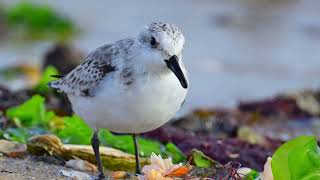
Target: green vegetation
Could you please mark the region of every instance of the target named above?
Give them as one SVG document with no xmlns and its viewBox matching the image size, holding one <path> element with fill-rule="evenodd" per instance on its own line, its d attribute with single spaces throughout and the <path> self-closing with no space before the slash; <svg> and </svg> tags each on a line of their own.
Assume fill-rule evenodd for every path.
<svg viewBox="0 0 320 180">
<path fill-rule="evenodd" d="M 192 156 L 193 164 L 194 164 L 198 167 L 204 168 L 208 168 L 213 167 L 213 166 L 215 163 L 216 162 L 209 157 L 203 154 L 201 151 L 194 149 L 192 152 Z"/>
<path fill-rule="evenodd" d="M 59 128 L 51 127 L 53 128 L 55 133 L 63 142 L 63 143 L 72 144 L 81 144 L 86 145 L 90 144 L 91 140 L 92 132 L 91 128 L 78 116 L 74 115 L 71 117 L 63 117 L 63 124 L 62 128 L 58 127 Z"/>
<path fill-rule="evenodd" d="M 108 131 L 103 129 L 99 134 L 100 138 L 104 144 L 106 144 L 117 149 L 119 149 L 125 151 L 129 153 L 134 154 L 134 149 L 133 140 L 131 136 L 132 135 L 114 135 Z M 138 138 L 139 143 L 140 147 L 140 155 L 146 157 L 150 157 L 151 153 L 153 152 L 157 154 L 161 154 L 162 144 L 156 141 L 144 139 L 142 138 Z"/>
<path fill-rule="evenodd" d="M 44 71 L 41 79 L 35 87 L 34 89 L 37 93 L 42 94 L 43 94 L 47 93 L 50 89 L 48 85 L 49 82 L 56 80 L 57 79 L 51 76 L 52 75 L 57 75 L 59 74 L 58 70 L 54 67 L 52 66 L 48 66 Z"/>
<path fill-rule="evenodd" d="M 176 145 L 172 143 L 169 143 L 165 146 L 167 153 L 171 154 L 169 156 L 173 157 L 173 159 L 172 159 L 174 163 L 182 162 L 186 160 L 187 157 L 183 154 L 183 153 Z"/>
<path fill-rule="evenodd" d="M 78 116 L 75 115 L 71 117 L 64 117 L 64 127 L 59 130 L 55 130 L 55 132 L 58 136 L 64 143 L 73 144 L 80 144 L 89 145 L 91 141 L 92 129 Z M 183 162 L 186 158 L 182 153 L 174 144 L 170 143 L 165 146 L 160 143 L 156 141 L 142 138 L 138 138 L 139 143 L 140 147 L 140 155 L 143 157 L 149 157 L 153 152 L 157 154 L 161 154 L 166 157 L 171 156 L 175 162 Z M 133 140 L 131 135 L 115 135 L 105 129 L 101 129 L 99 132 L 99 138 L 102 144 L 127 152 L 131 154 L 134 154 Z"/>
<path fill-rule="evenodd" d="M 77 115 L 61 117 L 55 115 L 55 113 L 50 111 L 46 111 L 45 106 L 45 100 L 41 95 L 36 95 L 24 103 L 18 106 L 10 108 L 6 111 L 6 116 L 10 118 L 11 122 L 20 128 L 10 128 L 3 131 L 2 136 L 3 138 L 23 143 L 25 143 L 28 138 L 35 134 L 47 133 L 55 133 L 64 143 L 71 144 L 77 144 L 90 145 L 92 133 L 92 129 Z M 157 141 L 141 138 L 138 139 L 140 146 L 140 155 L 144 157 L 150 157 L 152 152 L 163 155 L 165 157 L 171 156 L 175 162 L 180 162 L 185 161 L 186 158 L 180 150 L 172 143 L 167 144 L 166 146 Z M 125 151 L 134 155 L 133 141 L 131 135 L 115 135 L 105 129 L 101 129 L 99 132 L 99 136 L 102 144 Z M 46 84 L 46 76 L 44 79 L 39 85 Z M 45 76 L 48 72 L 44 72 Z"/>
<path fill-rule="evenodd" d="M 45 98 L 39 95 L 35 95 L 30 99 L 18 106 L 7 109 L 6 115 L 17 128 L 9 128 L 0 132 L 0 137 L 25 144 L 27 139 L 33 135 L 47 133 L 52 133 L 57 135 L 64 143 L 71 144 L 80 144 L 89 145 L 91 141 L 92 129 L 77 115 L 61 117 L 57 116 L 54 112 L 46 111 L 45 104 Z M 319 148 L 317 144 L 316 137 L 312 136 L 300 136 L 282 145 L 274 154 L 272 158 L 272 170 L 275 180 L 290 179 L 296 179 L 311 180 L 320 178 L 320 159 Z M 174 163 L 186 161 L 185 155 L 172 143 L 164 145 L 157 141 L 141 138 L 139 138 L 140 150 L 140 155 L 144 157 L 149 157 L 152 152 L 159 154 L 165 157 L 172 156 Z M 132 137 L 129 135 L 115 135 L 105 129 L 100 129 L 99 136 L 102 144 L 134 154 Z M 209 168 L 215 164 L 215 161 L 203 154 L 201 151 L 193 150 L 192 155 L 193 164 L 198 167 Z M 245 178 L 254 179 L 257 177 L 257 173 L 253 171 Z M 45 77 L 41 84 L 47 82 Z"/>
<path fill-rule="evenodd" d="M 319 146 L 318 148 L 316 137 L 312 136 L 301 136 L 287 142 L 277 149 L 272 158 L 272 172 L 275 180 L 294 179 L 307 180 L 311 180 L 320 179 L 320 157 Z"/>
<path fill-rule="evenodd" d="M 92 129 L 77 115 L 60 117 L 56 115 L 53 111 L 47 111 L 45 104 L 46 99 L 42 96 L 50 92 L 47 83 L 55 79 L 50 76 L 59 73 L 54 67 L 49 66 L 45 70 L 39 83 L 34 87 L 34 91 L 38 93 L 20 105 L 6 109 L 5 116 L 10 119 L 10 124 L 9 128 L 0 131 L 0 137 L 10 140 L 22 143 L 26 143 L 27 139 L 34 135 L 48 133 L 56 134 L 65 144 L 75 144 L 90 145 L 92 133 Z M 317 138 L 313 136 L 301 136 L 287 142 L 278 148 L 272 157 L 271 166 L 273 175 L 275 180 L 290 179 L 296 179 L 307 180 L 320 179 L 320 154 L 317 142 Z M 178 147 L 171 143 L 163 144 L 157 141 L 143 138 L 138 139 L 140 146 L 140 156 L 149 158 L 152 153 L 160 154 L 164 157 L 172 157 L 174 163 L 182 162 L 186 162 L 186 156 L 182 153 Z M 99 135 L 102 145 L 106 145 L 129 153 L 134 154 L 133 141 L 131 135 L 116 135 L 105 129 L 100 129 Z M 213 168 L 216 162 L 198 150 L 193 149 L 191 153 L 192 159 L 192 164 L 200 168 Z M 253 170 L 246 176 L 246 179 L 258 179 L 259 173 Z"/>
<path fill-rule="evenodd" d="M 251 170 L 245 177 L 244 179 L 247 180 L 251 180 L 258 179 L 260 175 L 258 174 L 260 173 L 255 170 Z"/>
<path fill-rule="evenodd" d="M 6 116 L 12 120 L 18 126 L 28 127 L 32 127 L 38 125 L 44 125 L 46 121 L 46 116 L 45 107 L 44 103 L 45 99 L 39 95 L 34 95 L 31 99 L 20 105 L 16 107 L 9 108 L 6 112 Z"/>
<path fill-rule="evenodd" d="M 8 8 L 5 12 L 6 20 L 8 27 L 15 31 L 19 30 L 19 31 L 23 32 L 23 36 L 26 38 L 37 39 L 48 38 L 52 38 L 60 40 L 64 40 L 68 38 L 72 35 L 77 31 L 74 25 L 71 20 L 64 16 L 63 16 L 47 5 L 37 4 L 32 3 L 25 1 L 17 4 L 13 6 Z"/>
</svg>

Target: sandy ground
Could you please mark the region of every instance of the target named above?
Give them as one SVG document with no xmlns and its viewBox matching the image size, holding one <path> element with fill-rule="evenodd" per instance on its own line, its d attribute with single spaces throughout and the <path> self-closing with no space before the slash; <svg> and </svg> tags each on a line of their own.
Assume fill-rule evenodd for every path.
<svg viewBox="0 0 320 180">
<path fill-rule="evenodd" d="M 59 173 L 60 170 L 72 170 L 72 169 L 59 165 L 55 165 L 55 164 L 59 164 L 59 162 L 55 160 L 51 160 L 48 158 L 39 159 L 38 157 L 30 156 L 28 156 L 22 159 L 16 158 L 9 158 L 4 156 L 0 156 L 0 180 L 15 180 L 34 179 L 38 180 L 59 179 L 67 179 L 66 177 L 62 177 Z M 54 161 L 56 162 L 46 163 L 50 161 Z"/>
</svg>

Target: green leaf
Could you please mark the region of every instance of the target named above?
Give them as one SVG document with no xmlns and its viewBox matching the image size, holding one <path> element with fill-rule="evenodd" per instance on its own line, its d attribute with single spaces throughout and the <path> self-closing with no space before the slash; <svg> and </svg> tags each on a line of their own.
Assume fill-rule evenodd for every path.
<svg viewBox="0 0 320 180">
<path fill-rule="evenodd" d="M 75 115 L 71 116 L 73 117 L 64 117 L 64 128 L 62 129 L 57 129 L 55 132 L 55 133 L 64 143 L 71 144 L 82 144 L 87 145 L 91 144 L 92 130 L 79 116 Z"/>
<path fill-rule="evenodd" d="M 34 95 L 33 97 L 22 104 L 15 107 L 9 108 L 6 112 L 6 116 L 12 120 L 16 117 L 21 124 L 21 125 L 27 127 L 31 127 L 39 124 L 43 124 L 45 120 L 45 99 L 39 95 Z"/>
<path fill-rule="evenodd" d="M 58 137 L 61 138 L 64 143 L 73 144 L 83 144 L 87 145 L 91 144 L 91 139 L 93 131 L 79 116 L 75 115 L 71 117 L 64 117 L 64 128 L 58 129 L 53 130 Z M 169 143 L 165 148 L 160 142 L 139 137 L 138 139 L 140 150 L 140 155 L 143 157 L 150 157 L 153 152 L 157 154 L 168 155 L 172 156 L 175 162 L 180 162 L 186 159 L 181 151 L 174 145 Z M 134 148 L 132 135 L 115 135 L 109 131 L 105 129 L 99 129 L 99 138 L 102 145 L 107 145 L 114 148 L 133 154 L 135 153 Z"/>
<path fill-rule="evenodd" d="M 104 129 L 100 131 L 99 136 L 102 143 L 106 144 L 114 148 L 122 150 L 131 154 L 134 154 L 134 150 L 133 139 L 131 135 L 115 135 L 108 131 Z M 140 155 L 144 157 L 150 157 L 151 153 L 153 152 L 157 154 L 161 154 L 161 150 L 163 146 L 161 143 L 152 140 L 146 139 L 139 137 L 138 140 L 140 148 Z"/>
<path fill-rule="evenodd" d="M 34 90 L 38 93 L 42 94 L 46 94 L 50 88 L 49 89 L 48 83 L 52 81 L 56 80 L 56 78 L 50 76 L 54 75 L 58 75 L 59 74 L 58 70 L 54 67 L 52 66 L 48 66 L 44 71 L 41 79 L 37 85 L 35 86 Z"/>
<path fill-rule="evenodd" d="M 275 180 L 294 179 L 311 180 L 316 179 L 320 179 L 320 155 L 316 137 L 312 136 L 301 136 L 287 142 L 278 148 L 274 154 L 271 161 L 272 171 Z"/>
<path fill-rule="evenodd" d="M 252 170 L 245 176 L 244 180 L 254 180 L 258 178 L 259 176 L 259 172 L 256 171 L 256 170 Z"/>
<path fill-rule="evenodd" d="M 31 3 L 24 1 L 8 8 L 6 12 L 6 21 L 9 27 L 22 29 L 26 36 L 30 36 L 37 39 L 41 38 L 52 37 L 64 40 L 66 38 L 76 31 L 73 23 L 67 18 L 61 15 L 56 12 L 50 7 L 46 5 L 41 4 L 37 4 Z"/>
<path fill-rule="evenodd" d="M 172 158 L 173 162 L 174 163 L 178 163 L 182 162 L 186 160 L 186 156 L 183 153 L 176 145 L 172 143 L 168 143 L 165 148 L 166 148 L 167 153 L 169 153 Z"/>
<path fill-rule="evenodd" d="M 78 116 L 75 115 L 71 117 L 64 117 L 64 125 L 65 127 L 61 130 L 57 130 L 56 133 L 63 141 L 64 143 L 75 144 L 84 144 L 89 145 L 91 142 L 92 132 L 93 132 L 91 128 Z M 108 145 L 115 148 L 125 151 L 129 153 L 134 154 L 134 149 L 132 137 L 129 135 L 114 135 L 110 132 L 104 129 L 100 129 L 99 133 L 99 137 L 102 145 Z M 162 152 L 160 150 L 161 144 L 155 141 L 143 139 L 144 138 L 139 138 L 140 152 L 141 156 L 150 156 L 152 152 L 158 153 Z"/>
<path fill-rule="evenodd" d="M 200 151 L 195 149 L 193 149 L 191 153 L 192 153 L 192 159 L 193 163 L 196 167 L 203 168 L 208 168 L 212 167 L 215 163 L 215 161 L 209 157 L 205 155 Z"/>
<path fill-rule="evenodd" d="M 55 113 L 52 111 L 47 111 L 45 114 L 45 116 L 43 122 L 46 124 L 48 124 L 52 119 L 56 117 Z"/>
</svg>

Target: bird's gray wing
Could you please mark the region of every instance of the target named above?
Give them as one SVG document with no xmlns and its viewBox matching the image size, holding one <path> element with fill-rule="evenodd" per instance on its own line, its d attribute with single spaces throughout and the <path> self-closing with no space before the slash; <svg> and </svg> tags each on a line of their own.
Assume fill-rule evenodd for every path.
<svg viewBox="0 0 320 180">
<path fill-rule="evenodd" d="M 96 88 L 99 84 L 107 75 L 112 73 L 112 72 L 116 71 L 116 67 L 111 63 L 115 55 L 114 49 L 112 45 L 106 45 L 97 49 L 88 55 L 83 63 L 79 65 L 74 69 L 66 75 L 60 79 L 49 83 L 49 86 L 67 94 L 72 94 L 82 96 L 94 96 L 94 92 Z"/>
</svg>

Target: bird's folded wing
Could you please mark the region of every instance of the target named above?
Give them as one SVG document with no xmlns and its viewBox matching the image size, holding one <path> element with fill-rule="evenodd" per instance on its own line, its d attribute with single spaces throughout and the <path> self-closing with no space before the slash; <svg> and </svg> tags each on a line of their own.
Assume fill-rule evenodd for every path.
<svg viewBox="0 0 320 180">
<path fill-rule="evenodd" d="M 71 94 L 83 96 L 93 96 L 95 88 L 99 85 L 100 81 L 112 72 L 116 71 L 116 67 L 112 64 L 112 60 L 114 57 L 112 45 L 106 45 L 99 48 L 94 51 L 88 55 L 85 61 L 59 80 L 53 81 L 49 83 L 49 86 L 67 94 Z"/>
</svg>

